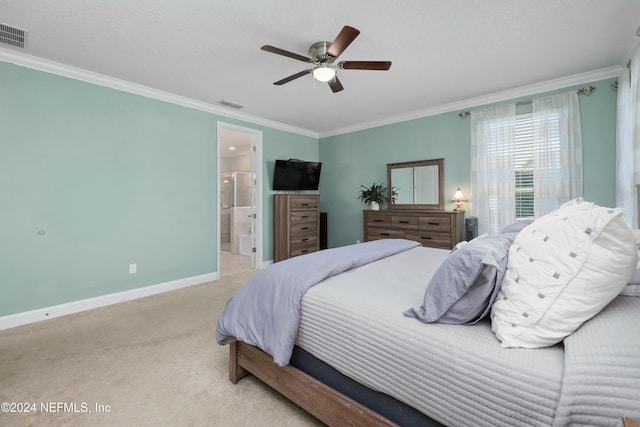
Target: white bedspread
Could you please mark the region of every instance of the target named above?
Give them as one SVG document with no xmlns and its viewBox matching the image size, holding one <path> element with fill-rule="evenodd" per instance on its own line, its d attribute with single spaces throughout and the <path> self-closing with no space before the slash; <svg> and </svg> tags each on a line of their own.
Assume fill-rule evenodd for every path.
<svg viewBox="0 0 640 427">
<path fill-rule="evenodd" d="M 425 324 L 403 315 L 404 310 L 421 303 L 427 283 L 449 251 L 419 247 L 328 279 L 308 291 L 302 301 L 302 315 L 297 341 L 298 345 L 348 376 L 369 387 L 395 397 L 444 424 L 459 426 L 547 426 L 552 424 L 560 396 L 564 353 L 561 346 L 534 350 L 501 348 L 487 321 L 471 326 Z M 400 263 L 399 267 L 391 268 L 391 263 Z"/>
<path fill-rule="evenodd" d="M 623 416 L 640 419 L 640 297 L 620 296 L 615 299 L 599 314 L 584 324 L 574 333 L 565 339 L 565 370 L 563 382 L 563 393 L 556 416 L 554 427 L 574 426 L 621 426 Z"/>
</svg>

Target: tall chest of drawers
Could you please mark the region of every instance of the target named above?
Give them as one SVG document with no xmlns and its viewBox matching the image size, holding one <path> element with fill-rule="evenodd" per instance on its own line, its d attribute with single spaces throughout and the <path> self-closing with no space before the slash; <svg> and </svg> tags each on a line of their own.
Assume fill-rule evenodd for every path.
<svg viewBox="0 0 640 427">
<path fill-rule="evenodd" d="M 274 263 L 296 256 L 314 252 L 319 250 L 319 222 L 320 218 L 319 209 L 319 195 L 307 194 L 275 194 L 274 199 Z"/>
<path fill-rule="evenodd" d="M 452 249 L 456 244 L 464 239 L 464 212 L 440 211 L 380 210 L 365 210 L 363 220 L 365 241 L 389 238 L 401 238 L 418 241 L 424 246 L 448 249 Z"/>
</svg>

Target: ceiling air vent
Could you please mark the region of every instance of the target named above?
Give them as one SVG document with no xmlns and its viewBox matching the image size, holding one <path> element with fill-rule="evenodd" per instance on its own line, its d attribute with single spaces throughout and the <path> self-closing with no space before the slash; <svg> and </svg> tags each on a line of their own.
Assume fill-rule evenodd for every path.
<svg viewBox="0 0 640 427">
<path fill-rule="evenodd" d="M 219 102 L 221 105 L 237 109 L 241 109 L 245 107 L 244 105 L 239 104 L 229 101 L 223 99 Z"/>
<path fill-rule="evenodd" d="M 13 27 L 3 23 L 0 23 L 0 43 L 6 44 L 14 47 L 23 48 L 25 47 L 26 41 L 27 31 L 16 27 Z"/>
</svg>

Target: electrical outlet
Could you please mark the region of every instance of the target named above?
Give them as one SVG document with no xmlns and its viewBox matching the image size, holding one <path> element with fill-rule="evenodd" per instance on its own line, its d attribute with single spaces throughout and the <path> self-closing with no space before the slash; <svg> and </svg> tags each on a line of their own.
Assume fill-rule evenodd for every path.
<svg viewBox="0 0 640 427">
<path fill-rule="evenodd" d="M 134 264 L 129 264 L 129 274 L 133 274 L 137 273 L 137 264 L 133 263 Z"/>
<path fill-rule="evenodd" d="M 360 239 L 356 240 L 356 244 L 360 244 L 362 242 L 359 240 Z"/>
</svg>

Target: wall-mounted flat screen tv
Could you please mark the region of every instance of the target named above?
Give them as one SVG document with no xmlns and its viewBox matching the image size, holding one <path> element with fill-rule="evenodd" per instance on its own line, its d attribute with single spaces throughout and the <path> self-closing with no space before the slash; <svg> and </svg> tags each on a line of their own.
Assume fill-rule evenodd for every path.
<svg viewBox="0 0 640 427">
<path fill-rule="evenodd" d="M 321 162 L 311 162 L 293 159 L 287 160 L 276 160 L 275 167 L 273 185 L 273 190 L 318 190 L 321 168 Z"/>
</svg>

